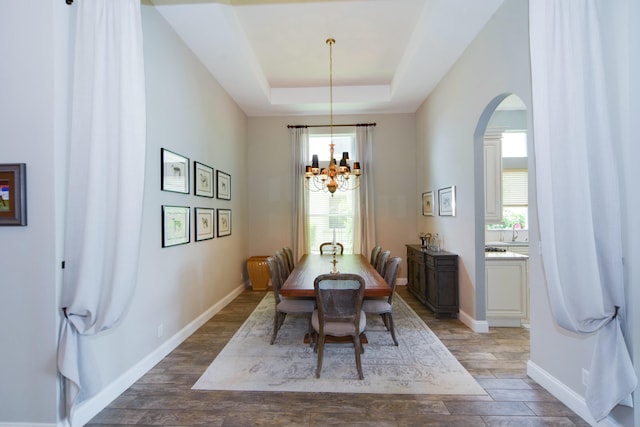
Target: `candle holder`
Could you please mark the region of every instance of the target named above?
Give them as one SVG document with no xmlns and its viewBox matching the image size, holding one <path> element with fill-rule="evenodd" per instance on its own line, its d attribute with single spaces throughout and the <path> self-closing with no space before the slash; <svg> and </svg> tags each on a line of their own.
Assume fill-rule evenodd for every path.
<svg viewBox="0 0 640 427">
<path fill-rule="evenodd" d="M 339 272 L 336 267 L 336 265 L 338 262 L 336 258 L 336 247 L 334 244 L 333 249 L 333 254 L 331 263 L 333 264 L 333 268 L 331 272 L 329 273 L 334 274 L 338 274 Z"/>
</svg>

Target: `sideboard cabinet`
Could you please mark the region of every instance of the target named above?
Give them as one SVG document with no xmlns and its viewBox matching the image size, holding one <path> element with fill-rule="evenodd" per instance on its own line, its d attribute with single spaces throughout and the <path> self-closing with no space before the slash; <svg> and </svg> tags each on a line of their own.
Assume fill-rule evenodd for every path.
<svg viewBox="0 0 640 427">
<path fill-rule="evenodd" d="M 406 245 L 407 249 L 408 279 L 408 290 L 433 311 L 436 317 L 445 314 L 455 317 L 459 311 L 458 280 L 458 255 L 445 251 L 430 251 L 418 245 Z"/>
</svg>

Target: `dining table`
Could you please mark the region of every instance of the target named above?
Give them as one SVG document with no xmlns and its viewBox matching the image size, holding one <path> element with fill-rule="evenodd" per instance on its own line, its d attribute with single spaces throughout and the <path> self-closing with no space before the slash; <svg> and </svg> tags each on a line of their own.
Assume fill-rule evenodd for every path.
<svg viewBox="0 0 640 427">
<path fill-rule="evenodd" d="M 319 275 L 332 273 L 334 269 L 333 259 L 334 255 L 330 254 L 321 255 L 317 254 L 305 254 L 301 258 L 281 288 L 281 295 L 289 297 L 315 297 L 314 280 Z M 335 269 L 340 273 L 358 274 L 364 278 L 365 284 L 365 296 L 391 296 L 391 288 L 365 256 L 358 254 L 335 255 L 336 262 Z"/>
</svg>

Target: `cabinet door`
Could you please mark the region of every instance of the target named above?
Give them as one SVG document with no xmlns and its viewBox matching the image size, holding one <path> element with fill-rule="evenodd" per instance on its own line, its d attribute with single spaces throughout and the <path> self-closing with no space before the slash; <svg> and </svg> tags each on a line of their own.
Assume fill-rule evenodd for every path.
<svg viewBox="0 0 640 427">
<path fill-rule="evenodd" d="M 526 277 L 526 261 L 504 260 L 506 261 L 493 261 L 487 262 L 485 271 L 486 277 L 487 318 L 489 321 L 490 326 L 520 326 L 521 320 L 526 317 L 527 312 Z"/>
<path fill-rule="evenodd" d="M 489 131 L 485 134 L 484 141 L 484 175 L 485 209 L 484 214 L 486 223 L 498 223 L 502 222 L 502 167 L 501 144 L 501 133 L 490 133 Z"/>
</svg>

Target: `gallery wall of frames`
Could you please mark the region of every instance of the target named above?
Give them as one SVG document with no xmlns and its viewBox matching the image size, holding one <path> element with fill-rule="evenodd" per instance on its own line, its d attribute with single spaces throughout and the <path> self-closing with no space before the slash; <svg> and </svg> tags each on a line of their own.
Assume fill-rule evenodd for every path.
<svg viewBox="0 0 640 427">
<path fill-rule="evenodd" d="M 230 236 L 232 231 L 232 210 L 223 205 L 231 200 L 231 175 L 199 161 L 191 161 L 188 157 L 161 147 L 161 190 L 189 195 L 193 190 L 193 195 L 202 197 L 203 202 L 197 206 L 181 205 L 161 205 L 162 247 L 170 247 L 190 243 L 192 230 L 195 242 L 208 240 L 218 237 Z M 216 207 L 212 206 L 214 200 L 219 200 L 222 205 Z"/>
</svg>

